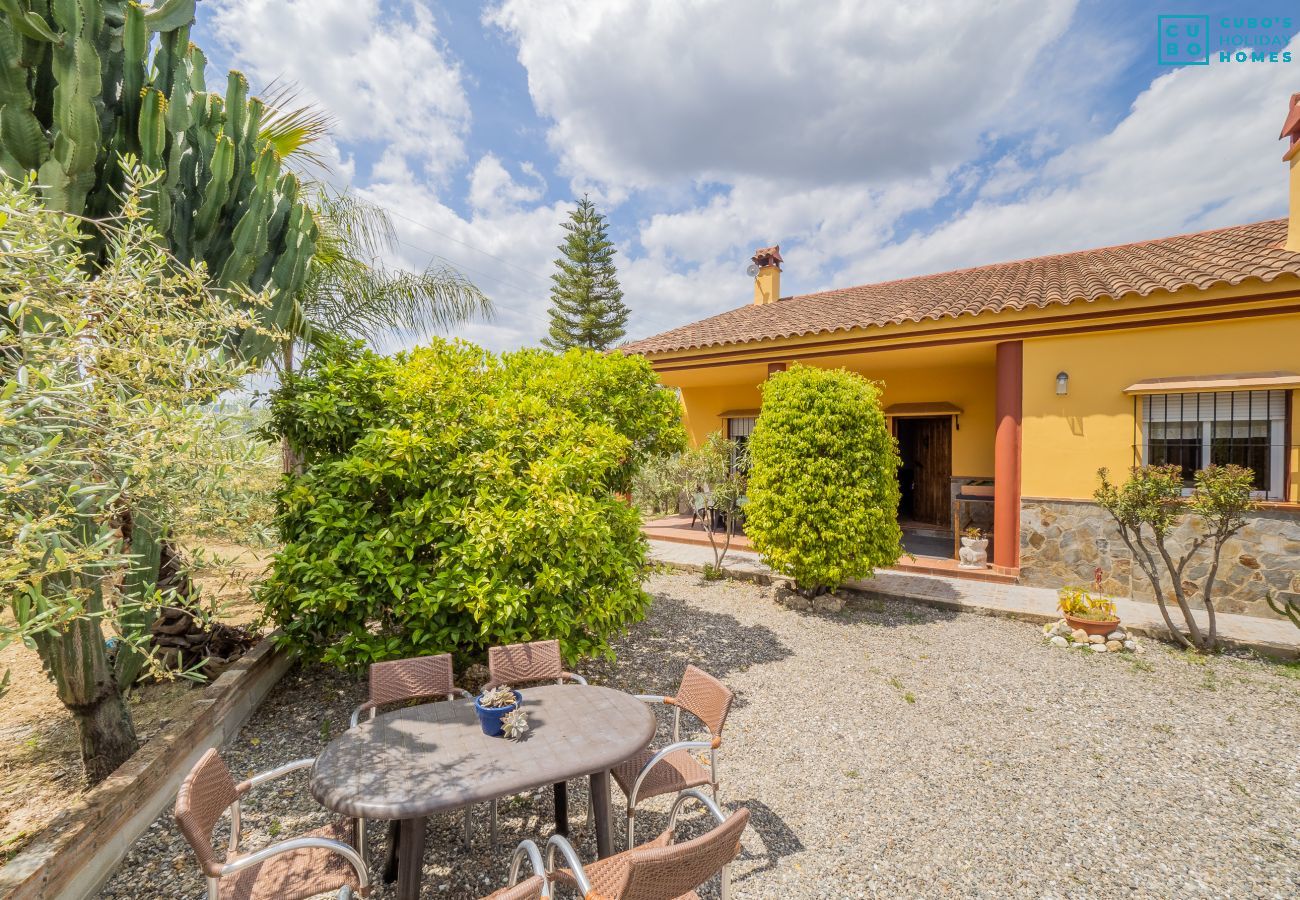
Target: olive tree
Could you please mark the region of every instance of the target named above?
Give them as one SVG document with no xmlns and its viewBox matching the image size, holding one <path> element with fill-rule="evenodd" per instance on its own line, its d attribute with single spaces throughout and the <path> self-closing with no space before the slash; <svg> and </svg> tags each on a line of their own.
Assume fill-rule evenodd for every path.
<svg viewBox="0 0 1300 900">
<path fill-rule="evenodd" d="M 901 530 L 897 520 L 899 455 L 880 404 L 880 388 L 853 372 L 798 366 L 772 376 L 762 385 L 762 410 L 748 444 L 750 466 L 745 532 L 770 568 L 793 578 L 797 589 L 809 597 L 837 588 L 843 581 L 872 576 L 874 568 L 894 565 L 901 552 Z"/>
<path fill-rule="evenodd" d="M 1093 495 L 1098 504 L 1111 515 L 1133 560 L 1150 581 L 1158 607 L 1170 632 L 1182 646 L 1208 653 L 1217 647 L 1217 628 L 1214 593 L 1223 545 L 1246 524 L 1245 515 L 1253 506 L 1251 495 L 1254 477 L 1251 469 L 1230 465 L 1212 465 L 1196 473 L 1192 493 L 1185 494 L 1181 467 L 1174 465 L 1137 467 L 1122 485 L 1113 484 L 1105 467 L 1099 470 L 1100 485 Z M 1203 552 L 1209 553 L 1210 564 L 1200 586 L 1189 580 L 1188 565 Z M 1204 630 L 1196 620 L 1190 606 L 1191 587 L 1198 589 L 1208 617 Z M 1189 518 L 1194 531 L 1181 549 L 1172 546 L 1170 536 Z M 1181 611 L 1187 634 L 1176 627 L 1168 609 L 1169 592 Z"/>
<path fill-rule="evenodd" d="M 258 296 L 211 290 L 204 269 L 182 264 L 166 251 L 147 214 L 154 179 L 129 162 L 121 212 L 112 221 L 93 223 L 43 206 L 33 185 L 0 184 L 0 459 L 0 592 L 13 617 L 0 626 L 0 645 L 18 639 L 35 651 L 78 727 L 85 771 L 91 783 L 103 779 L 132 753 L 138 744 L 122 692 L 150 662 L 146 626 L 155 608 L 167 600 L 151 579 L 169 523 L 182 505 L 192 509 L 216 482 L 233 478 L 228 464 L 244 451 L 215 437 L 213 398 L 239 385 L 244 368 L 213 349 L 230 330 L 251 328 Z M 85 257 L 91 229 L 103 263 L 91 268 Z M 120 640 L 114 659 L 105 646 L 106 630 Z"/>
<path fill-rule="evenodd" d="M 679 489 L 693 498 L 700 497 L 703 501 L 696 509 L 714 554 L 714 565 L 705 571 L 706 577 L 720 578 L 723 574 L 723 563 L 736 531 L 748 480 L 742 449 L 735 440 L 726 439 L 721 432 L 713 432 L 701 445 L 682 454 L 679 467 Z"/>
</svg>

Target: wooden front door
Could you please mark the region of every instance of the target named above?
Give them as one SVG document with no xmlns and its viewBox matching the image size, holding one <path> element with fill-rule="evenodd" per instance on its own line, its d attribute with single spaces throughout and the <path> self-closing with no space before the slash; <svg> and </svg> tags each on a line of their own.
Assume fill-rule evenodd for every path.
<svg viewBox="0 0 1300 900">
<path fill-rule="evenodd" d="M 900 517 L 907 520 L 947 527 L 951 525 L 951 436 L 952 421 L 950 417 L 920 417 L 895 419 L 902 465 L 900 472 L 902 499 L 900 506 Z"/>
</svg>

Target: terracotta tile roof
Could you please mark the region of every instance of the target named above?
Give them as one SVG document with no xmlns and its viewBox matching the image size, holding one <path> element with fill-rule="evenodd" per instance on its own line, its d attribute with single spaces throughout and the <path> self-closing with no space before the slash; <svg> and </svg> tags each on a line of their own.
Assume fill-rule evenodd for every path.
<svg viewBox="0 0 1300 900">
<path fill-rule="evenodd" d="M 1238 284 L 1252 277 L 1268 282 L 1283 274 L 1300 275 L 1300 254 L 1283 249 L 1288 222 L 1282 219 L 1130 244 L 1036 258 L 784 298 L 768 305 L 748 305 L 628 344 L 624 351 L 646 354 L 834 332 L 867 327 L 1045 307 L 1109 297 L 1147 296 L 1158 290 L 1173 291 L 1190 286 L 1203 289 L 1219 284 Z"/>
</svg>

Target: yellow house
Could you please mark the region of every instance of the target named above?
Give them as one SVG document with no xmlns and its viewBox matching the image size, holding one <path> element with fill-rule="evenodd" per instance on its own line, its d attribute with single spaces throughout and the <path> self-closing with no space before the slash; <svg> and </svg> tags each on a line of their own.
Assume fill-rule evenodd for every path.
<svg viewBox="0 0 1300 900">
<path fill-rule="evenodd" d="M 1107 590 L 1141 597 L 1151 592 L 1103 512 L 1090 501 L 1100 466 L 1120 475 L 1138 463 L 1178 463 L 1187 476 L 1210 462 L 1245 464 L 1254 470 L 1259 508 L 1226 551 L 1220 609 L 1266 614 L 1266 590 L 1300 593 L 1300 424 L 1294 410 L 1300 384 L 1300 96 L 1293 95 L 1283 137 L 1290 137 L 1290 218 L 792 297 L 780 297 L 781 257 L 778 246 L 755 252 L 753 303 L 633 343 L 624 349 L 647 356 L 666 384 L 679 389 L 688 431 L 696 443 L 715 430 L 743 440 L 761 413 L 759 385 L 769 374 L 793 363 L 849 369 L 882 384 L 885 410 L 900 445 L 903 523 L 948 537 L 973 524 L 991 532 L 993 569 L 1028 584 L 1090 583 L 1099 568 Z"/>
</svg>

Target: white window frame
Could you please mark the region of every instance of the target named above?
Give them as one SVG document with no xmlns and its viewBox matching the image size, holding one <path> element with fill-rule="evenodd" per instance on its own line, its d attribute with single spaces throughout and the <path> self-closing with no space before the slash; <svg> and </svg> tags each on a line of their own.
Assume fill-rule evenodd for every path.
<svg viewBox="0 0 1300 900">
<path fill-rule="evenodd" d="M 1149 394 L 1140 396 L 1137 412 L 1143 462 L 1151 462 L 1150 436 L 1147 426 L 1158 421 L 1169 423 L 1199 423 L 1201 462 L 1206 463 L 1212 459 L 1213 427 L 1216 422 L 1236 422 L 1267 421 L 1269 425 L 1269 471 L 1267 475 L 1268 491 L 1252 491 L 1252 498 L 1260 500 L 1282 500 L 1285 480 L 1288 437 L 1286 433 L 1286 411 L 1289 399 L 1287 390 L 1256 389 L 1253 393 L 1267 393 L 1263 418 L 1249 415 L 1239 418 L 1234 416 L 1235 406 L 1232 395 L 1252 393 L 1248 388 L 1235 391 L 1200 391 L 1181 394 Z M 1168 415 L 1159 420 L 1151 418 L 1147 405 L 1160 397 L 1167 410 L 1173 407 L 1171 399 L 1179 396 L 1184 398 L 1196 397 L 1191 416 L 1172 417 Z M 1221 397 L 1228 397 L 1229 417 L 1215 416 Z M 1193 488 L 1184 488 L 1184 495 L 1192 493 Z M 1206 397 L 1215 398 L 1206 403 Z"/>
</svg>

